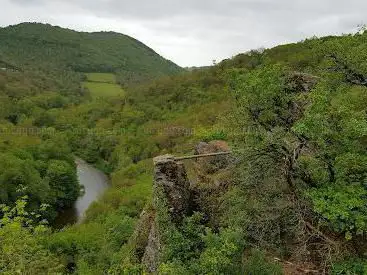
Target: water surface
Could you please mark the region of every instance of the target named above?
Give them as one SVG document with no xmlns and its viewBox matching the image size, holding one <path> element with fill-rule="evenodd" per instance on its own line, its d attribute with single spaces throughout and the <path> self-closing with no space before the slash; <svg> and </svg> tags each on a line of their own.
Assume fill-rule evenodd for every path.
<svg viewBox="0 0 367 275">
<path fill-rule="evenodd" d="M 77 169 L 77 173 L 80 185 L 84 186 L 84 191 L 75 203 L 73 207 L 65 210 L 61 212 L 55 222 L 55 227 L 60 228 L 65 227 L 63 226 L 79 223 L 83 220 L 85 213 L 88 208 L 109 186 L 109 179 L 104 173 L 99 170 L 88 164 L 84 161 L 80 159 L 76 159 Z"/>
</svg>

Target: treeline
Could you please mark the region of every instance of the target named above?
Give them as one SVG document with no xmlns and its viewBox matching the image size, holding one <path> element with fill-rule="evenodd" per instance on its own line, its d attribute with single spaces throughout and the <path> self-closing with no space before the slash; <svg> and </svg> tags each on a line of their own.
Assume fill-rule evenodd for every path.
<svg viewBox="0 0 367 275">
<path fill-rule="evenodd" d="M 52 131 L 40 131 L 39 127 L 48 128 L 54 121 L 51 113 L 86 100 L 87 94 L 80 90 L 79 76 L 71 73 L 59 74 L 45 74 L 38 70 L 31 71 L 7 70 L 0 71 L 0 152 L 1 172 L 0 180 L 1 184 L 0 203 L 6 205 L 11 208 L 15 206 L 18 199 L 27 197 L 27 205 L 23 210 L 31 214 L 38 222 L 45 221 L 52 223 L 60 210 L 71 206 L 78 196 L 80 187 L 77 178 L 73 155 L 66 139 Z M 1 217 L 5 212 L 0 210 Z"/>
<path fill-rule="evenodd" d="M 27 197 L 27 206 L 26 211 L 33 214 L 36 221 L 40 222 L 44 220 L 49 221 L 53 221 L 57 216 L 58 212 L 66 208 L 71 207 L 79 195 L 79 186 L 73 156 L 68 146 L 62 138 L 54 138 L 52 139 L 46 139 L 39 144 L 27 147 L 26 149 L 11 149 L 4 152 L 0 153 L 1 174 L 0 183 L 1 188 L 0 199 L 1 203 L 11 207 L 15 205 L 16 201 L 20 198 Z"/>
</svg>

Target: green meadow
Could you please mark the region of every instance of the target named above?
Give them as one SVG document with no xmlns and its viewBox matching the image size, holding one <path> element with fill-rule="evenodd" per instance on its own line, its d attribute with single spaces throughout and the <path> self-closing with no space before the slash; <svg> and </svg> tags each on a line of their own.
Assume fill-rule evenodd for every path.
<svg viewBox="0 0 367 275">
<path fill-rule="evenodd" d="M 83 87 L 87 88 L 90 92 L 93 98 L 108 97 L 123 96 L 125 93 L 121 86 L 116 84 L 115 78 L 115 74 L 101 73 L 88 73 L 86 74 L 87 78 L 87 81 L 83 82 Z"/>
</svg>

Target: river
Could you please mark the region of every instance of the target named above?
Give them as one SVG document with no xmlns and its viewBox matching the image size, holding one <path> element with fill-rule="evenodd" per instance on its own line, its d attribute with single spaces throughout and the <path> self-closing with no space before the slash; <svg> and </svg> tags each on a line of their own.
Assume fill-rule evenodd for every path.
<svg viewBox="0 0 367 275">
<path fill-rule="evenodd" d="M 54 225 L 57 228 L 61 228 L 72 224 L 79 223 L 83 220 L 85 213 L 88 208 L 109 186 L 109 179 L 104 173 L 99 170 L 88 164 L 84 161 L 80 159 L 76 159 L 77 169 L 77 173 L 80 185 L 84 186 L 84 191 L 80 197 L 77 200 L 72 208 L 67 209 L 60 213 L 55 222 Z"/>
</svg>

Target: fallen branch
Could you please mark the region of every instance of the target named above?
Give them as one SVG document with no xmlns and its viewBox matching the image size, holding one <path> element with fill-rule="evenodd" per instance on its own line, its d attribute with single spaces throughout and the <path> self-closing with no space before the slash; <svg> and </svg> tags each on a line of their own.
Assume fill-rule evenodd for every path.
<svg viewBox="0 0 367 275">
<path fill-rule="evenodd" d="M 336 245 L 336 243 L 328 237 L 318 229 L 313 226 L 309 223 L 305 221 L 304 221 L 307 228 L 311 229 L 310 230 L 315 232 L 325 240 L 330 243 L 334 245 Z"/>
<path fill-rule="evenodd" d="M 298 267 L 297 265 L 288 261 L 285 261 L 275 257 L 274 260 L 277 262 L 281 263 L 285 265 L 291 266 L 293 267 L 298 271 L 308 274 L 311 273 L 318 274 L 321 272 L 318 270 L 306 269 Z"/>
<path fill-rule="evenodd" d="M 175 157 L 174 160 L 176 161 L 190 159 L 201 158 L 215 156 L 224 155 L 228 155 L 233 153 L 230 151 L 227 152 L 223 152 L 211 153 L 207 154 L 195 155 L 180 157 Z"/>
</svg>

